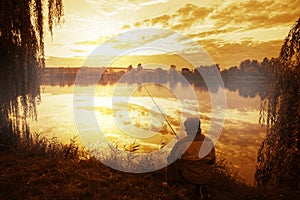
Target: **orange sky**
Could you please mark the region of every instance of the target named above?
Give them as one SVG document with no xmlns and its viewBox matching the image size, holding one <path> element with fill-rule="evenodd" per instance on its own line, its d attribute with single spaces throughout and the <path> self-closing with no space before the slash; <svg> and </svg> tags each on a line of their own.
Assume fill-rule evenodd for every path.
<svg viewBox="0 0 300 200">
<path fill-rule="evenodd" d="M 175 51 L 175 55 L 164 56 L 164 52 L 148 53 L 144 58 L 141 51 L 130 56 L 123 55 L 123 59 L 113 61 L 112 65 L 119 67 L 131 64 L 135 66 L 140 62 L 158 63 L 167 66 L 174 64 L 179 67 L 185 67 L 186 63 L 176 56 L 176 52 L 185 52 L 189 48 L 193 48 L 187 43 L 183 43 L 180 38 L 170 34 L 165 35 L 157 34 L 145 39 L 133 34 L 119 41 L 116 36 L 136 29 L 147 28 L 155 28 L 174 31 L 174 33 L 182 35 L 197 43 L 203 47 L 214 62 L 220 64 L 220 68 L 228 68 L 246 59 L 256 59 L 260 61 L 265 57 L 277 57 L 284 39 L 295 22 L 300 16 L 300 2 L 296 0 L 278 1 L 259 1 L 255 0 L 247 1 L 230 0 L 224 1 L 211 1 L 201 0 L 189 1 L 165 0 L 146 0 L 142 1 L 132 0 L 64 0 L 65 12 L 65 23 L 55 29 L 53 40 L 48 33 L 46 40 L 46 67 L 55 67 L 59 66 L 70 67 L 75 67 L 84 65 L 86 58 L 103 42 L 107 42 L 107 55 L 101 55 L 104 57 L 109 55 L 112 59 L 123 48 L 125 44 L 129 46 L 133 44 L 138 47 L 160 44 L 162 39 L 166 39 L 169 46 L 165 44 L 164 49 Z M 97 66 L 103 66 L 105 62 L 98 61 Z"/>
</svg>

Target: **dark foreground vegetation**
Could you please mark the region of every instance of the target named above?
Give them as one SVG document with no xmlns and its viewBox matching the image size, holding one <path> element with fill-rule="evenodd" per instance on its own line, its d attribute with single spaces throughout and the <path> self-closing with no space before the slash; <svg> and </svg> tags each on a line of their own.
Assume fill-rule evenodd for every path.
<svg viewBox="0 0 300 200">
<path fill-rule="evenodd" d="M 136 174 L 121 172 L 110 168 L 93 158 L 90 158 L 87 153 L 79 149 L 77 145 L 72 141 L 68 144 L 62 144 L 55 140 L 49 140 L 37 137 L 28 139 L 17 137 L 13 138 L 2 132 L 0 142 L 0 199 L 192 199 L 193 191 L 192 185 L 186 184 L 178 184 L 171 187 L 163 186 L 162 182 L 166 180 L 165 169 L 160 170 L 148 173 Z M 284 189 L 266 188 L 261 187 L 259 188 L 249 186 L 243 183 L 243 181 L 227 167 L 225 160 L 219 160 L 215 167 L 212 181 L 209 186 L 212 199 L 300 199 L 300 192 L 292 192 Z"/>
</svg>

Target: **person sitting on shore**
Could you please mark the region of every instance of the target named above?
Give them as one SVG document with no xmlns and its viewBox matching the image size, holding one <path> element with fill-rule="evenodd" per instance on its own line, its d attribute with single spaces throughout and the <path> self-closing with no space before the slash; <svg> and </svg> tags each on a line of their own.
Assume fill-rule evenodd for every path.
<svg viewBox="0 0 300 200">
<path fill-rule="evenodd" d="M 191 118 L 187 118 L 184 124 L 187 136 L 175 144 L 168 158 L 168 163 L 170 163 L 167 168 L 167 180 L 168 185 L 172 186 L 176 182 L 182 181 L 182 179 L 194 185 L 196 194 L 196 199 L 209 199 L 208 190 L 208 184 L 211 178 L 211 167 L 215 162 L 215 151 L 213 142 L 207 137 L 203 135 L 200 127 L 201 123 L 199 119 L 193 117 Z M 178 158 L 172 163 L 171 163 L 174 158 Z M 200 150 L 203 148 L 204 153 Z"/>
</svg>

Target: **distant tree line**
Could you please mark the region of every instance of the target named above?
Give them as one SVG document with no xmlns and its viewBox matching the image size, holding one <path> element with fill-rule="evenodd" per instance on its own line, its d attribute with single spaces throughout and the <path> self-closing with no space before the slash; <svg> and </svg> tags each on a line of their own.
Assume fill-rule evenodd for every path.
<svg viewBox="0 0 300 200">
<path fill-rule="evenodd" d="M 238 90 L 241 96 L 247 97 L 264 96 L 265 91 L 265 87 L 273 70 L 274 65 L 278 64 L 278 59 L 272 58 L 273 59 L 264 58 L 262 62 L 258 62 L 257 60 L 246 60 L 241 62 L 239 66 L 234 66 L 220 71 L 219 65 L 204 66 L 200 66 L 192 70 L 188 68 L 183 68 L 178 72 L 175 65 L 170 65 L 169 69 L 167 70 L 161 68 L 151 69 L 146 69 L 140 64 L 134 69 L 131 64 L 126 68 L 107 68 L 103 67 L 99 68 L 88 67 L 76 68 L 66 68 L 62 67 L 54 68 L 47 68 L 46 67 L 42 84 L 49 85 L 58 85 L 62 86 L 69 85 L 73 85 L 77 77 L 77 85 L 78 84 L 82 85 L 99 84 L 114 84 L 117 82 L 126 83 L 130 84 L 135 83 L 139 84 L 152 82 L 159 83 L 172 83 L 170 84 L 181 83 L 183 84 L 188 82 L 196 87 L 206 87 L 205 80 L 211 82 L 214 87 L 212 91 L 217 91 L 220 84 L 217 80 L 219 74 L 224 82 L 225 87 L 231 91 L 235 91 Z M 80 76 L 78 76 L 80 70 Z"/>
</svg>

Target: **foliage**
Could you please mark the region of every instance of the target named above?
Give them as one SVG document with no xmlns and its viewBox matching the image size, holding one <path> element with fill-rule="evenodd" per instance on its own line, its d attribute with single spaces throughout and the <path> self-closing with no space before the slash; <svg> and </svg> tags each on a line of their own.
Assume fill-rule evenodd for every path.
<svg viewBox="0 0 300 200">
<path fill-rule="evenodd" d="M 263 142 L 258 154 L 258 165 L 255 177 L 257 183 L 261 185 L 266 184 L 282 187 L 287 187 L 300 190 L 300 151 L 299 153 L 300 145 L 300 88 L 300 18 L 290 31 L 282 47 L 279 59 L 280 64 L 273 63 L 273 71 L 269 85 L 269 89 L 264 100 L 261 105 L 261 122 L 267 124 L 268 130 L 266 138 Z"/>
<path fill-rule="evenodd" d="M 0 74 L 0 108 L 1 112 L 0 119 L 0 128 L 3 129 L 13 129 L 15 133 L 21 130 L 25 133 L 27 129 L 25 120 L 27 116 L 36 117 L 36 110 L 35 106 L 40 94 L 39 85 L 39 77 L 40 69 L 44 67 L 44 8 L 44 4 L 47 3 L 48 11 L 48 28 L 52 35 L 53 25 L 60 24 L 63 11 L 62 0 L 13 0 L 1 0 L 0 5 L 0 55 L 1 59 Z"/>
<path fill-rule="evenodd" d="M 126 173 L 109 168 L 82 150 L 71 139 L 70 144 L 62 144 L 55 138 L 48 140 L 37 135 L 32 139 L 21 138 L 17 139 L 17 145 L 0 151 L 0 171 L 3 172 L 0 177 L 0 199 L 181 199 L 191 199 L 194 192 L 191 184 L 181 182 L 171 187 L 166 187 L 161 183 L 166 180 L 165 169 L 147 173 Z M 239 177 L 229 169 L 225 160 L 219 160 L 214 167 L 212 181 L 209 185 L 209 189 L 212 199 L 218 200 L 231 199 L 285 199 L 297 199 L 300 194 L 295 192 L 290 192 L 286 190 L 275 190 L 277 191 L 264 190 L 245 185 Z M 129 162 L 125 158 L 124 162 Z"/>
</svg>

